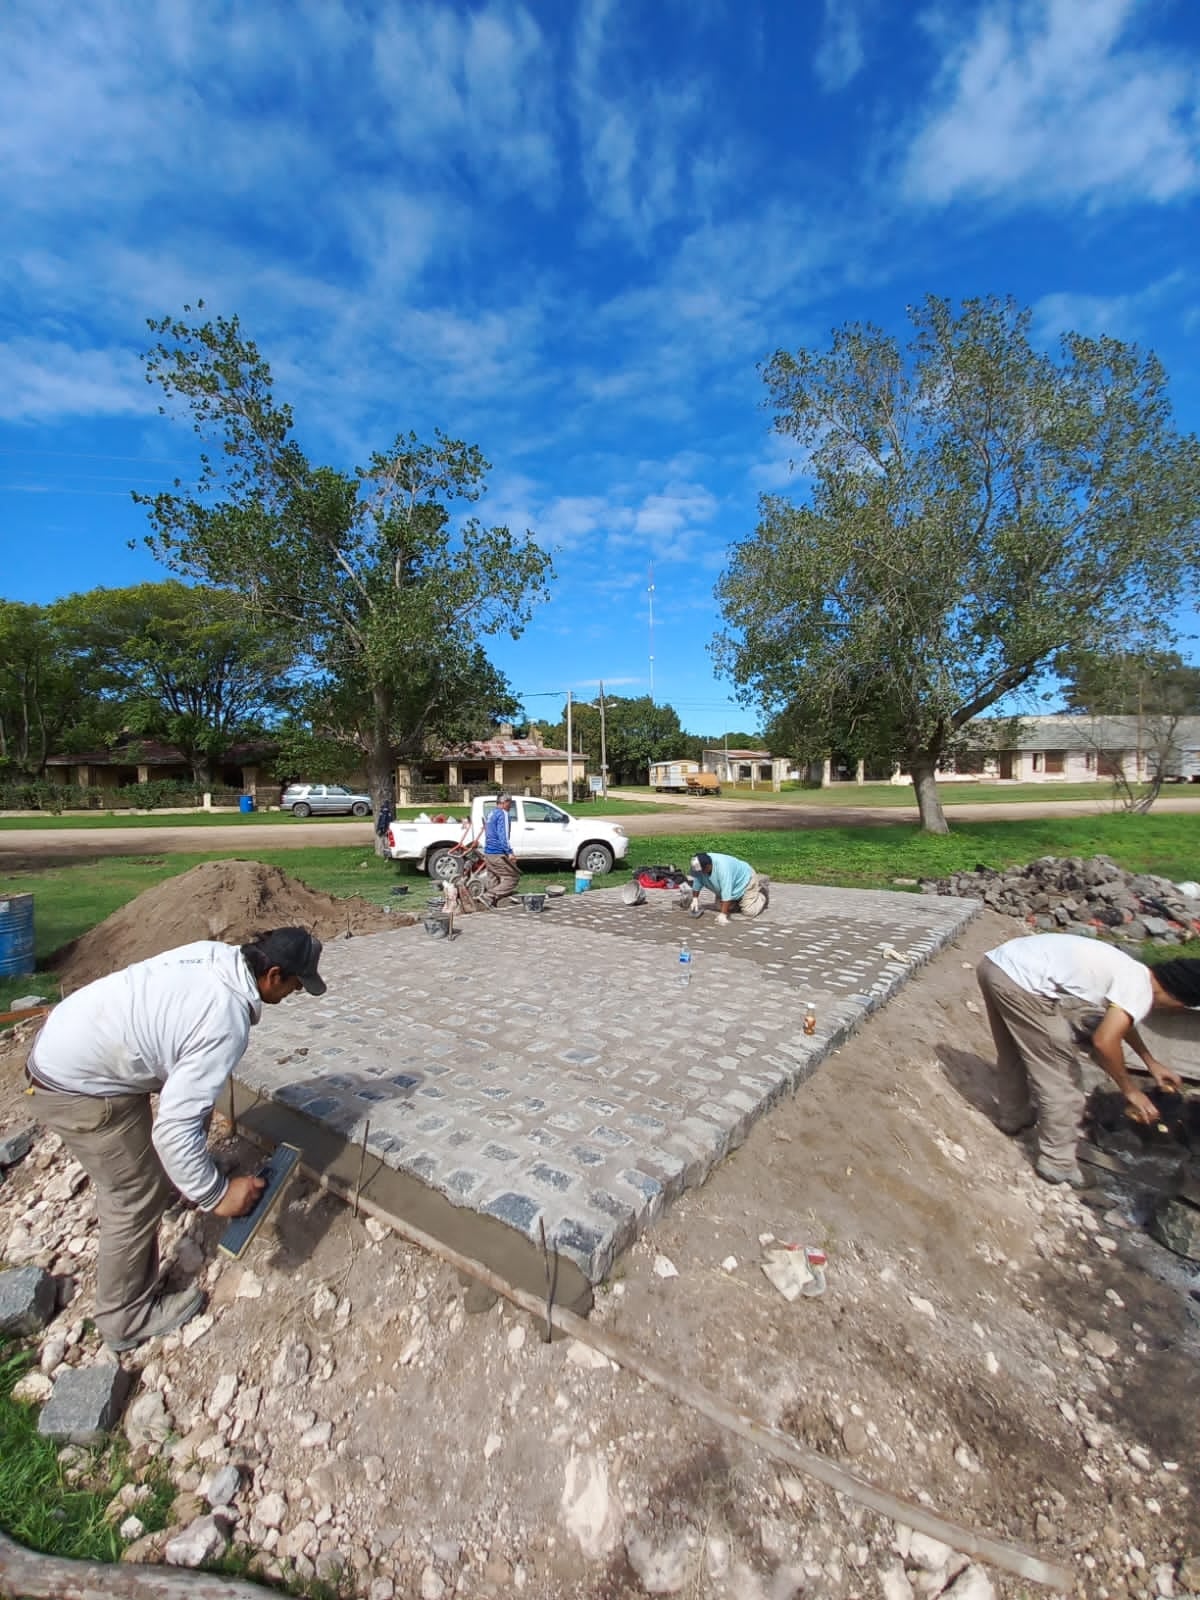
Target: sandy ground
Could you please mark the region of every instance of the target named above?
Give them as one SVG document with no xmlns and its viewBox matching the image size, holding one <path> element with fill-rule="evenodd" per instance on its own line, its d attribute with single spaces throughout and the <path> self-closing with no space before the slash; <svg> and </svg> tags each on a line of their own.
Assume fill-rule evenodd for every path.
<svg viewBox="0 0 1200 1600">
<path fill-rule="evenodd" d="M 1055 1552 L 1079 1575 L 1074 1593 L 1110 1600 L 1183 1593 L 1177 1563 L 1200 1552 L 1195 1384 L 1200 1308 L 1187 1294 L 1195 1270 L 1152 1243 L 1112 1194 L 1081 1198 L 1035 1179 L 1028 1149 L 991 1125 L 988 1036 L 971 970 L 981 954 L 1017 927 L 989 914 L 929 966 L 626 1257 L 592 1315 L 639 1348 L 880 1485 L 959 1520 Z M 384 1597 L 523 1594 L 539 1600 L 614 1600 L 655 1592 L 727 1600 L 912 1596 L 943 1592 L 963 1563 L 918 1549 L 901 1528 L 790 1474 L 629 1376 L 557 1340 L 547 1346 L 530 1320 L 502 1303 L 475 1316 L 453 1271 L 363 1221 L 300 1180 L 244 1264 L 215 1261 L 216 1223 L 192 1214 L 183 1225 L 206 1254 L 216 1320 L 196 1343 L 149 1346 L 142 1380 L 159 1389 L 188 1445 L 175 1453 L 185 1493 L 224 1460 L 243 1466 L 249 1482 L 237 1504 L 242 1530 L 311 1571 L 342 1558 L 355 1569 L 347 1593 Z M 761 1235 L 824 1246 L 830 1259 L 825 1297 L 785 1302 L 760 1271 Z M 0 1239 L 38 1196 L 44 1179 L 28 1162 L 0 1189 Z M 3 1069 L 3 1121 L 24 1120 L 13 1051 Z M 283 1527 L 273 1537 L 255 1511 L 271 1493 L 284 1497 Z M 1045 1592 L 991 1572 L 997 1595 Z M 76 1197 L 81 1230 L 90 1211 L 86 1190 Z"/>
<path fill-rule="evenodd" d="M 56 862 L 126 855 L 225 851 L 355 845 L 372 846 L 373 824 L 290 821 L 273 824 L 247 824 L 240 832 L 235 824 L 223 827 L 176 827 L 30 830 L 0 833 L 0 868 L 13 872 Z M 916 807 L 873 808 L 867 806 L 713 802 L 706 806 L 681 796 L 636 796 L 662 803 L 661 814 L 638 814 L 604 819 L 620 824 L 632 838 L 659 834 L 750 831 L 839 826 L 878 826 L 919 820 Z M 1065 816 L 1106 814 L 1112 807 L 1102 799 L 1038 803 L 1005 803 L 953 806 L 950 821 L 1021 820 Z M 1155 812 L 1200 812 L 1200 798 L 1158 800 Z"/>
</svg>

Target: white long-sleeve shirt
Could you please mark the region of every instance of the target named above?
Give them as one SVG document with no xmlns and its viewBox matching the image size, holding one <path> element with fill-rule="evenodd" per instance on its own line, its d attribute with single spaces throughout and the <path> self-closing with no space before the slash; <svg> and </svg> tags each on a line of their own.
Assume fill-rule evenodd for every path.
<svg viewBox="0 0 1200 1600">
<path fill-rule="evenodd" d="M 51 1011 L 30 1055 L 30 1067 L 36 1078 L 54 1090 L 99 1097 L 158 1092 L 160 1097 L 152 1138 L 168 1177 L 187 1198 L 208 1211 L 218 1204 L 228 1186 L 208 1152 L 205 1122 L 226 1082 L 248 1046 L 250 1027 L 260 1019 L 262 1003 L 255 980 L 237 946 L 206 941 L 177 948 L 95 981 L 67 997 Z"/>
</svg>

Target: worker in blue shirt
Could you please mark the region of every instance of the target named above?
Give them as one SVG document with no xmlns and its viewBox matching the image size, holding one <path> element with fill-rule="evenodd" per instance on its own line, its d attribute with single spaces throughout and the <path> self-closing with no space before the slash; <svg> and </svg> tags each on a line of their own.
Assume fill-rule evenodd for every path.
<svg viewBox="0 0 1200 1600">
<path fill-rule="evenodd" d="M 749 917 L 758 917 L 769 903 L 768 887 L 749 864 L 731 855 L 701 852 L 691 860 L 692 910 L 698 910 L 700 890 L 705 887 L 712 892 L 717 902 L 718 924 L 726 925 L 730 913 L 736 910 Z"/>
<path fill-rule="evenodd" d="M 509 823 L 509 814 L 513 804 L 511 795 L 502 792 L 497 798 L 494 808 L 489 812 L 485 823 L 483 851 L 488 878 L 488 888 L 483 898 L 485 903 L 493 907 L 514 894 L 518 886 L 521 874 L 511 847 Z"/>
</svg>

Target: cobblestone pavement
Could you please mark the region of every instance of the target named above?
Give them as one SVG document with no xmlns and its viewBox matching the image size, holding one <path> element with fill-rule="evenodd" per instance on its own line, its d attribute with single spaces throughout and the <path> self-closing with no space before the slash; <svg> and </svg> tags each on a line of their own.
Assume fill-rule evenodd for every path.
<svg viewBox="0 0 1200 1600">
<path fill-rule="evenodd" d="M 761 919 L 688 918 L 672 893 L 649 891 L 646 905 L 625 907 L 616 889 L 550 900 L 540 916 L 515 906 L 466 918 L 453 941 L 431 938 L 419 926 L 331 945 L 322 960 L 330 991 L 321 1001 L 303 997 L 264 1018 L 237 1075 L 245 1087 L 291 1106 L 357 1143 L 369 1125 L 368 1148 L 386 1163 L 535 1239 L 539 1229 L 595 1283 L 603 1279 L 616 1257 L 683 1187 L 698 1183 L 780 1096 L 795 1088 L 849 1032 L 978 913 L 976 901 L 773 884 L 770 907 Z M 693 952 L 689 984 L 680 986 L 679 941 L 686 936 Z M 803 1012 L 811 1000 L 818 1020 L 814 1036 L 803 1035 Z"/>
</svg>

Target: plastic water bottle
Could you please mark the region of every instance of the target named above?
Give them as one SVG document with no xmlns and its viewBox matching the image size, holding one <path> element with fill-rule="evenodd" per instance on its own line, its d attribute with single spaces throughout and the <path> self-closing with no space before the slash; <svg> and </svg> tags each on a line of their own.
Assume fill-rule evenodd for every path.
<svg viewBox="0 0 1200 1600">
<path fill-rule="evenodd" d="M 682 939 L 680 943 L 678 961 L 678 984 L 680 988 L 688 988 L 690 983 L 692 954 L 687 939 Z"/>
</svg>

